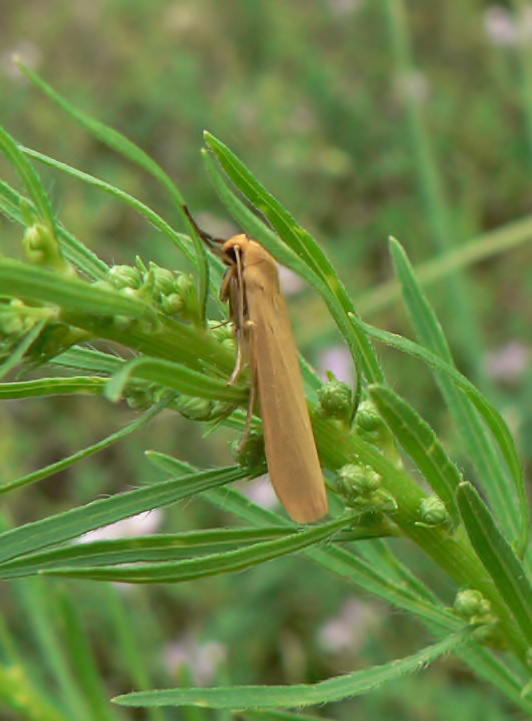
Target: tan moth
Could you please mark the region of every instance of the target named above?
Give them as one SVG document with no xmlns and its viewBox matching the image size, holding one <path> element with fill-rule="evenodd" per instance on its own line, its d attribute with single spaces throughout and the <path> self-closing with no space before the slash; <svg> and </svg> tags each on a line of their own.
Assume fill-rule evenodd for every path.
<svg viewBox="0 0 532 721">
<path fill-rule="evenodd" d="M 264 433 L 266 457 L 271 482 L 279 499 L 291 517 L 298 522 L 307 523 L 319 520 L 328 513 L 327 495 L 309 414 L 296 345 L 285 300 L 281 291 L 276 261 L 264 247 L 244 234 L 236 235 L 226 241 L 219 241 L 200 231 L 201 235 L 215 252 L 220 255 L 228 267 L 221 289 L 221 300 L 229 301 L 231 318 L 235 326 L 238 349 L 237 361 L 230 383 L 237 377 L 244 362 L 249 364 L 252 376 L 251 411 L 256 397 L 258 398 Z"/>
</svg>

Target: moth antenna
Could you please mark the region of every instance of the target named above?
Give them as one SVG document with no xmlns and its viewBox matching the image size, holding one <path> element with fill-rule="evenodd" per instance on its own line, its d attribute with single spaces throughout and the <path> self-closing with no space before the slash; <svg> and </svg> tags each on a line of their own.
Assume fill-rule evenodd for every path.
<svg viewBox="0 0 532 721">
<path fill-rule="evenodd" d="M 216 238 L 209 233 L 201 229 L 196 222 L 186 204 L 183 204 L 182 208 L 192 226 L 201 238 L 215 254 L 219 256 L 223 259 L 225 255 L 220 246 L 226 241 L 223 239 Z"/>
</svg>

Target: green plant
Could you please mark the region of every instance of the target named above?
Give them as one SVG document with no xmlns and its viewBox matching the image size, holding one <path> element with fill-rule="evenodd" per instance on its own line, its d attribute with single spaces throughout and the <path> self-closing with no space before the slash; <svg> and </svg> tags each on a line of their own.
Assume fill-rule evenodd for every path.
<svg viewBox="0 0 532 721">
<path fill-rule="evenodd" d="M 305 278 L 322 297 L 356 363 L 360 381 L 352 397 L 332 379 L 324 386 L 310 367 L 304 366 L 316 438 L 334 500 L 332 519 L 312 528 L 298 529 L 284 517 L 254 505 L 226 484 L 264 472 L 263 460 L 248 456 L 245 464 L 201 471 L 163 453 L 149 453 L 149 459 L 169 476 L 168 480 L 91 502 L 3 532 L 0 537 L 0 577 L 11 580 L 36 575 L 134 583 L 174 583 L 237 571 L 298 551 L 358 587 L 413 615 L 431 632 L 437 642 L 405 659 L 309 685 L 190 688 L 141 691 L 116 698 L 118 705 L 151 707 L 155 719 L 158 706 L 190 706 L 252 710 L 307 706 L 345 699 L 412 671 L 451 651 L 522 709 L 531 712 L 532 706 L 523 690 L 528 682 L 532 641 L 532 596 L 526 554 L 529 543 L 529 518 L 522 471 L 512 437 L 499 413 L 456 368 L 441 328 L 399 243 L 390 243 L 396 271 L 419 344 L 363 324 L 332 265 L 313 239 L 220 140 L 206 133 L 205 165 L 218 193 L 231 215 L 279 260 Z M 99 139 L 140 166 L 166 187 L 192 237 L 182 234 L 147 206 L 116 188 L 18 144 L 5 130 L 0 133 L 0 148 L 23 180 L 23 194 L 4 182 L 1 186 L 1 209 L 8 218 L 23 225 L 26 261 L 0 258 L 2 376 L 24 365 L 38 370 L 39 378 L 0 383 L 0 398 L 61 394 L 102 394 L 114 402 L 124 398 L 145 413 L 125 429 L 71 457 L 1 486 L 1 494 L 32 484 L 105 447 L 143 426 L 163 409 L 170 408 L 215 427 L 224 423 L 243 432 L 248 391 L 245 381 L 227 386 L 235 355 L 225 331 L 207 323 L 207 298 L 217 294 L 220 266 L 209 258 L 184 210 L 184 199 L 168 176 L 129 140 L 76 110 L 27 70 L 34 82 Z M 135 265 L 109 267 L 60 225 L 31 160 L 37 160 L 104 190 L 139 211 L 175 245 L 194 268 L 194 273 L 175 273 L 137 258 Z M 465 479 L 428 423 L 388 385 L 373 345 L 374 338 L 419 358 L 433 373 L 451 416 L 461 429 L 463 444 L 491 510 L 471 481 Z M 249 524 L 243 529 L 218 529 L 70 545 L 70 541 L 100 526 L 198 494 Z M 65 601 L 63 609 L 89 708 L 72 692 L 69 709 L 81 717 L 114 718 L 103 698 L 72 603 Z M 456 601 L 451 609 L 393 553 L 393 538 L 407 538 L 424 551 L 457 586 Z M 36 714 L 30 679 L 12 673 L 14 662 L 3 666 L 2 697 L 34 718 L 61 719 L 64 712 L 43 704 Z M 95 340 L 110 341 L 134 352 L 134 359 L 91 347 Z M 372 547 L 359 552 L 356 541 L 374 538 Z M 58 660 L 58 675 L 70 689 L 68 676 Z M 40 611 L 40 630 L 45 637 L 48 617 Z M 419 484 L 420 475 L 431 489 L 429 493 Z M 258 209 L 269 225 L 248 208 Z M 409 471 L 400 448 L 413 466 Z M 147 681 L 137 674 L 141 688 Z"/>
</svg>

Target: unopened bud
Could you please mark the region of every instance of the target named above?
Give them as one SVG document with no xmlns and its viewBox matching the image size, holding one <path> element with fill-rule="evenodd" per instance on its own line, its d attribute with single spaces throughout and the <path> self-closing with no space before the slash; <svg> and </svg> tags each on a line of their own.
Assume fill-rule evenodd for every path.
<svg viewBox="0 0 532 721">
<path fill-rule="evenodd" d="M 320 406 L 319 413 L 323 417 L 335 418 L 347 423 L 351 420 L 353 405 L 353 397 L 352 390 L 349 385 L 336 379 L 330 373 L 330 380 L 320 388 L 318 395 Z"/>
<path fill-rule="evenodd" d="M 142 275 L 139 269 L 135 267 L 126 265 L 116 265 L 109 269 L 108 277 L 115 288 L 120 289 L 127 287 L 137 289 L 141 288 L 142 282 Z"/>
</svg>

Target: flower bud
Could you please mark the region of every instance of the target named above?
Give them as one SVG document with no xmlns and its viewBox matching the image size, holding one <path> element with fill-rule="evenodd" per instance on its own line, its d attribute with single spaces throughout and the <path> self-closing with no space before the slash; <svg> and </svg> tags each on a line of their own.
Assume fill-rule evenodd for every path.
<svg viewBox="0 0 532 721">
<path fill-rule="evenodd" d="M 346 464 L 337 472 L 336 483 L 337 490 L 344 499 L 346 505 L 364 513 L 391 513 L 397 509 L 397 504 L 394 498 L 382 485 L 382 478 L 372 467 L 362 464 Z"/>
<path fill-rule="evenodd" d="M 180 395 L 176 401 L 176 405 L 180 413 L 186 418 L 190 420 L 203 421 L 209 420 L 212 415 L 213 405 L 213 401 L 206 399 L 193 396 L 184 395 Z"/>
<path fill-rule="evenodd" d="M 19 315 L 14 314 L 0 313 L 0 336 L 2 340 L 7 337 L 11 337 L 14 340 L 22 335 L 26 329 L 25 319 Z"/>
<path fill-rule="evenodd" d="M 338 380 L 330 372 L 328 381 L 323 385 L 318 392 L 318 396 L 320 407 L 318 412 L 322 417 L 339 419 L 345 423 L 349 423 L 351 419 L 353 408 L 353 397 L 352 390 L 349 385 Z"/>
<path fill-rule="evenodd" d="M 149 270 L 144 279 L 150 286 L 152 293 L 155 299 L 158 295 L 167 295 L 171 293 L 175 290 L 175 281 L 176 279 L 174 273 L 168 269 L 160 267 L 151 261 L 149 265 Z"/>
<path fill-rule="evenodd" d="M 382 485 L 382 477 L 368 465 L 358 464 L 346 464 L 338 470 L 337 475 L 344 486 L 357 496 L 368 496 L 376 491 Z"/>
<path fill-rule="evenodd" d="M 258 431 L 251 429 L 242 445 L 242 441 L 235 441 L 232 447 L 233 455 L 239 464 L 245 468 L 255 468 L 264 463 L 265 456 L 264 439 L 263 435 Z"/>
<path fill-rule="evenodd" d="M 214 338 L 219 342 L 225 345 L 227 345 L 228 340 L 234 348 L 235 338 L 233 327 L 230 323 L 217 321 L 209 321 L 209 328 Z"/>
<path fill-rule="evenodd" d="M 70 271 L 71 269 L 64 259 L 58 242 L 53 232 L 49 227 L 42 223 L 37 222 L 26 228 L 23 238 L 23 247 L 28 260 L 38 265 L 46 265 L 61 271 Z"/>
<path fill-rule="evenodd" d="M 197 294 L 196 286 L 193 278 L 190 274 L 180 273 L 175 280 L 174 286 L 176 295 L 177 293 L 182 300 L 183 306 L 181 313 L 184 317 L 192 321 L 197 320 L 200 311 Z"/>
<path fill-rule="evenodd" d="M 473 623 L 484 622 L 491 616 L 491 603 L 484 597 L 480 591 L 473 589 L 466 589 L 458 593 L 455 600 L 454 607 L 459 614 Z"/>
<path fill-rule="evenodd" d="M 177 293 L 172 293 L 162 297 L 160 304 L 161 309 L 165 314 L 174 316 L 175 315 L 179 315 L 182 313 L 184 306 L 183 298 Z"/>
<path fill-rule="evenodd" d="M 142 284 L 142 275 L 139 269 L 135 267 L 126 265 L 115 265 L 109 269 L 108 277 L 113 286 L 118 289 L 127 288 L 139 289 Z"/>
<path fill-rule="evenodd" d="M 356 415 L 356 425 L 361 435 L 380 433 L 385 425 L 382 419 L 372 401 L 366 400 L 359 404 Z"/>
<path fill-rule="evenodd" d="M 141 291 L 131 287 L 125 286 L 120 289 L 119 292 L 122 295 L 132 299 L 141 299 L 142 295 Z"/>
<path fill-rule="evenodd" d="M 449 523 L 451 519 L 443 502 L 437 495 L 432 495 L 422 500 L 419 507 L 420 517 L 419 524 L 429 526 L 435 526 Z"/>
<path fill-rule="evenodd" d="M 154 388 L 148 386 L 146 387 L 137 387 L 127 388 L 124 394 L 125 399 L 131 409 L 145 410 L 152 406 L 154 402 Z"/>
</svg>

